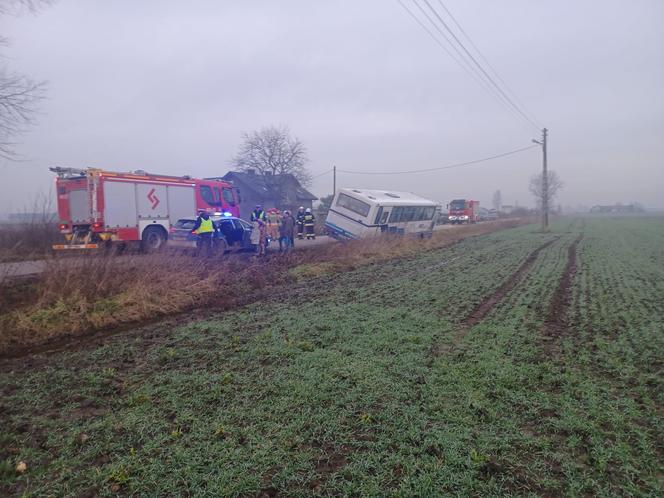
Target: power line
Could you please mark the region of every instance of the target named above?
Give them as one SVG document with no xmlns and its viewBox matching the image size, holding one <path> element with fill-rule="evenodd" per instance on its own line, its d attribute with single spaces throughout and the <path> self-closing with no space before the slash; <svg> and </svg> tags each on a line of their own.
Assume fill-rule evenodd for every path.
<svg viewBox="0 0 664 498">
<path fill-rule="evenodd" d="M 428 0 L 422 0 L 454 39 L 464 52 L 492 85 L 502 96 L 524 119 L 532 124 L 538 131 L 540 128 L 534 121 L 525 114 L 521 109 L 505 92 L 488 73 L 484 68 L 470 52 L 463 43 L 431 4 Z"/>
<path fill-rule="evenodd" d="M 311 177 L 311 180 L 315 179 L 330 173 L 334 170 L 332 169 L 330 169 L 326 171 L 317 175 Z"/>
<path fill-rule="evenodd" d="M 348 174 L 375 175 L 395 175 L 402 174 L 421 173 L 455 168 L 472 165 L 483 162 L 511 155 L 535 148 L 541 147 L 537 144 L 536 144 L 503 153 L 475 160 L 438 167 L 424 169 L 403 171 L 378 172 L 360 171 L 352 171 L 339 169 L 336 171 Z"/>
<path fill-rule="evenodd" d="M 526 113 L 537 124 L 539 128 L 543 128 L 533 114 L 526 107 L 516 94 L 499 74 L 489 61 L 480 50 L 460 24 L 449 9 L 446 6 L 442 0 L 438 0 L 438 2 L 449 16 L 459 30 L 481 58 L 486 64 L 495 77 L 502 83 L 506 90 L 514 99 Z"/>
<path fill-rule="evenodd" d="M 457 53 L 458 57 L 454 55 L 446 45 L 414 14 L 412 10 L 405 5 L 401 0 L 396 0 L 404 9 L 453 60 L 487 92 L 520 120 L 521 118 L 511 106 L 501 97 L 499 93 L 485 81 L 473 66 L 469 64 L 464 56 L 426 11 L 414 0 L 412 1 L 422 14 L 447 42 Z"/>
</svg>

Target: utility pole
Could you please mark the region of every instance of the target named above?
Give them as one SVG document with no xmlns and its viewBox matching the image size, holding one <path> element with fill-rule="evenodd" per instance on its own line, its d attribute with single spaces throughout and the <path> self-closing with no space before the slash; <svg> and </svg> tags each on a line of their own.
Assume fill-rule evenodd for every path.
<svg viewBox="0 0 664 498">
<path fill-rule="evenodd" d="M 333 168 L 333 190 L 332 195 L 334 196 L 336 193 L 336 165 L 334 165 Z"/>
<path fill-rule="evenodd" d="M 548 131 L 545 127 L 542 131 L 542 139 L 543 161 L 543 183 L 542 187 L 543 193 L 542 206 L 543 210 L 542 217 L 542 231 L 548 231 L 549 227 L 549 186 L 548 181 L 547 158 L 547 141 Z"/>
<path fill-rule="evenodd" d="M 547 144 L 548 132 L 547 128 L 543 128 L 542 133 L 542 140 L 540 141 L 534 139 L 531 141 L 542 146 L 543 157 L 542 170 L 542 225 L 542 231 L 548 231 L 549 227 L 549 190 L 547 156 Z"/>
</svg>

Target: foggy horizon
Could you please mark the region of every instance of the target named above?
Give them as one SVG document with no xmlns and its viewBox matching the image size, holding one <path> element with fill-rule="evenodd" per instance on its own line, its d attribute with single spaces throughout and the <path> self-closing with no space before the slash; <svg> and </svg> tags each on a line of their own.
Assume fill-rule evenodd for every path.
<svg viewBox="0 0 664 498">
<path fill-rule="evenodd" d="M 144 170 L 168 175 L 220 176 L 229 171 L 243 134 L 271 125 L 284 125 L 307 146 L 313 191 L 319 198 L 332 192 L 331 168 L 369 172 L 433 168 L 474 160 L 530 146 L 541 134 L 504 108 L 446 54 L 397 2 L 339 2 L 332 5 L 292 0 L 278 5 L 263 0 L 250 5 L 221 2 L 87 2 L 60 0 L 36 14 L 0 17 L 0 28 L 10 44 L 3 49 L 6 69 L 48 83 L 35 125 L 16 139 L 22 162 L 0 161 L 0 213 L 23 211 L 38 195 L 50 192 L 54 177 L 48 167 L 97 167 L 114 171 Z M 659 25 L 664 16 L 664 4 L 655 0 L 537 3 L 515 0 L 499 4 L 478 1 L 446 3 L 458 21 L 525 107 L 549 132 L 549 169 L 557 172 L 565 185 L 554 205 L 570 206 L 640 202 L 645 208 L 664 208 L 664 170 L 659 163 L 664 152 L 664 64 L 664 34 Z M 489 208 L 495 190 L 501 189 L 504 204 L 535 205 L 527 182 L 541 170 L 541 149 L 535 148 L 513 155 L 465 167 L 408 175 L 337 175 L 337 187 L 359 187 L 410 191 L 445 204 L 454 198 L 478 199 Z"/>
</svg>

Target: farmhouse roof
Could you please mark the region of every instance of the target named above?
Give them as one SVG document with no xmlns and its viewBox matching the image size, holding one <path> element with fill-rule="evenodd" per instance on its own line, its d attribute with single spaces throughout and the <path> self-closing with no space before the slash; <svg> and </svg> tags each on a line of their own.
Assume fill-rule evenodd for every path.
<svg viewBox="0 0 664 498">
<path fill-rule="evenodd" d="M 303 201 L 311 201 L 319 199 L 316 196 L 301 186 L 300 182 L 292 174 L 274 175 L 264 175 L 246 172 L 231 171 L 222 177 L 225 180 L 241 183 L 243 188 L 252 190 L 257 196 L 264 197 L 270 196 L 271 192 L 269 187 L 279 181 L 284 181 L 285 188 L 292 188 L 297 199 Z"/>
</svg>

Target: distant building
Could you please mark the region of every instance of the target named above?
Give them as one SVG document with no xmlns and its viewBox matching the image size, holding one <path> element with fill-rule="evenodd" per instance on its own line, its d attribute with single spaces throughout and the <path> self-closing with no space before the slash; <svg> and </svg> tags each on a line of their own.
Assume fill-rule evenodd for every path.
<svg viewBox="0 0 664 498">
<path fill-rule="evenodd" d="M 282 210 L 287 209 L 293 211 L 302 206 L 306 208 L 313 208 L 313 202 L 319 198 L 304 188 L 292 174 L 276 175 L 266 175 L 258 174 L 252 169 L 245 172 L 231 171 L 221 178 L 234 183 L 232 184 L 239 189 L 241 198 L 240 209 L 240 216 L 245 219 L 249 218 L 252 210 L 258 203 L 265 209 L 276 207 Z"/>
<path fill-rule="evenodd" d="M 597 205 L 593 206 L 590 210 L 591 213 L 639 213 L 644 212 L 644 209 L 640 206 L 636 204 L 630 204 L 626 205 L 618 204 L 613 205 Z"/>
<path fill-rule="evenodd" d="M 500 212 L 501 212 L 508 215 L 511 214 L 514 210 L 514 206 L 510 205 L 503 205 L 502 207 L 501 205 Z"/>
</svg>

